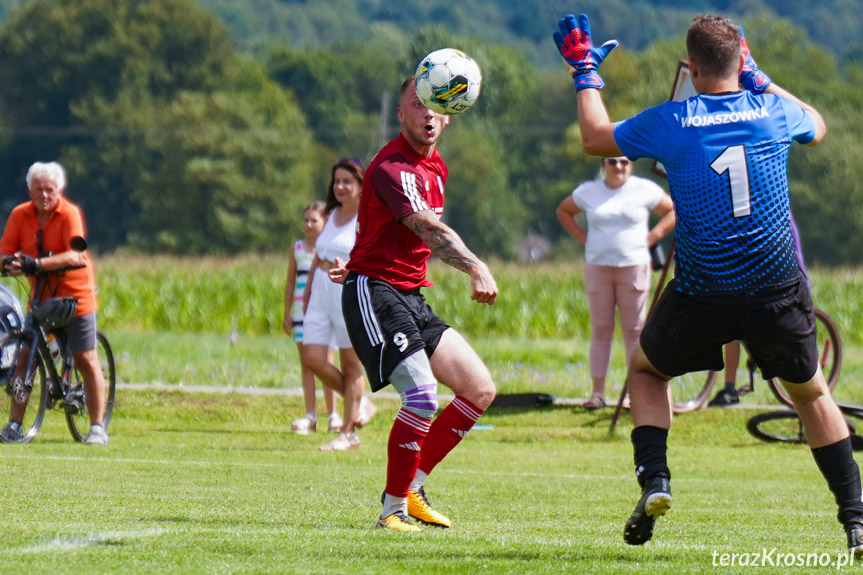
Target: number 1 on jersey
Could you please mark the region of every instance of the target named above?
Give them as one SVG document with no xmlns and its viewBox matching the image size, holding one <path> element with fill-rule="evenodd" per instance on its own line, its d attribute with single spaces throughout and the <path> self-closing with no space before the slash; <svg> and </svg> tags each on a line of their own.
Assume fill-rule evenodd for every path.
<svg viewBox="0 0 863 575">
<path fill-rule="evenodd" d="M 751 215 L 750 191 L 745 149 L 743 145 L 726 148 L 709 166 L 719 175 L 728 172 L 732 198 L 733 213 L 734 217 L 742 217 Z"/>
</svg>

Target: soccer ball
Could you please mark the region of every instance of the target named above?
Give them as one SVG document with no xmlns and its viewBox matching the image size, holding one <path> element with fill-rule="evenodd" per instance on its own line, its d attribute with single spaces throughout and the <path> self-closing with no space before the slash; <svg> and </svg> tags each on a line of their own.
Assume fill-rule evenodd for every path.
<svg viewBox="0 0 863 575">
<path fill-rule="evenodd" d="M 459 50 L 446 48 L 434 51 L 423 58 L 415 71 L 417 96 L 426 107 L 435 112 L 449 115 L 461 113 L 471 107 L 476 101 L 480 93 L 482 79 L 480 69 L 474 60 Z"/>
</svg>

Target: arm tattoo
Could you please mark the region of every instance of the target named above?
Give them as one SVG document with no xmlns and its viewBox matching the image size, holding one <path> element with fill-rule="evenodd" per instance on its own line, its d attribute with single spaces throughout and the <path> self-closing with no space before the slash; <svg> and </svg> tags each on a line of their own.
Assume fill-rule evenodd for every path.
<svg viewBox="0 0 863 575">
<path fill-rule="evenodd" d="M 414 232 L 440 260 L 461 271 L 469 273 L 478 265 L 479 259 L 470 251 L 456 232 L 444 224 L 429 210 L 423 210 L 404 217 L 401 222 Z"/>
</svg>

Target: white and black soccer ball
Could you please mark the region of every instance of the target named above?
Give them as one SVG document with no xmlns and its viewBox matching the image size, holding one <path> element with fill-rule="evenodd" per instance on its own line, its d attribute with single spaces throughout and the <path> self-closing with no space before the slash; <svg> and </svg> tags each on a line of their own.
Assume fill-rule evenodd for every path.
<svg viewBox="0 0 863 575">
<path fill-rule="evenodd" d="M 426 107 L 435 112 L 449 115 L 461 113 L 470 108 L 477 100 L 480 93 L 482 78 L 479 67 L 474 60 L 464 53 L 456 49 L 444 48 L 432 52 L 423 58 L 415 71 L 417 96 Z"/>
</svg>

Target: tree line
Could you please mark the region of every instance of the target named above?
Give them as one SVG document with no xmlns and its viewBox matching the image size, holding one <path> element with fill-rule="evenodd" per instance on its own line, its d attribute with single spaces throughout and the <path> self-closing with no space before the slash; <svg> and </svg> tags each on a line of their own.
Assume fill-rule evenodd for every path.
<svg viewBox="0 0 863 575">
<path fill-rule="evenodd" d="M 121 250 L 195 255 L 284 251 L 301 233 L 301 209 L 312 200 L 324 197 L 331 164 L 344 156 L 369 161 L 380 146 L 398 132 L 395 110 L 398 86 L 425 53 L 444 46 L 463 48 L 479 62 L 484 78 L 481 100 L 468 113 L 454 117 L 439 147 L 450 167 L 446 220 L 482 255 L 514 259 L 528 234 L 546 238 L 562 258 L 577 252 L 553 216 L 558 202 L 581 181 L 597 176 L 599 160 L 585 156 L 579 142 L 574 90 L 562 65 L 540 66 L 519 41 L 500 41 L 425 23 L 409 34 L 371 23 L 355 35 L 340 33 L 327 41 L 307 46 L 269 40 L 242 52 L 222 19 L 193 0 L 30 0 L 10 8 L 0 30 L 0 205 L 4 213 L 25 198 L 24 174 L 32 161 L 58 159 L 69 171 L 69 198 L 84 207 L 92 246 L 104 252 Z M 743 22 L 756 59 L 776 82 L 791 89 L 823 112 L 830 131 L 822 147 L 791 152 L 791 195 L 809 261 L 829 265 L 859 263 L 852 241 L 863 229 L 863 209 L 863 184 L 855 176 L 863 128 L 862 64 L 851 58 L 839 59 L 789 22 L 763 13 Z M 622 33 L 622 44 L 603 65 L 605 96 L 613 119 L 621 119 L 668 98 L 678 59 L 684 56 L 684 22 L 674 35 L 633 50 Z M 383 10 L 384 2 L 338 0 L 334 8 L 364 5 Z M 651 166 L 642 160 L 636 169 L 645 175 Z M 555 55 L 548 28 L 545 49 Z M 521 25 L 526 31 L 540 28 L 532 20 Z"/>
</svg>

